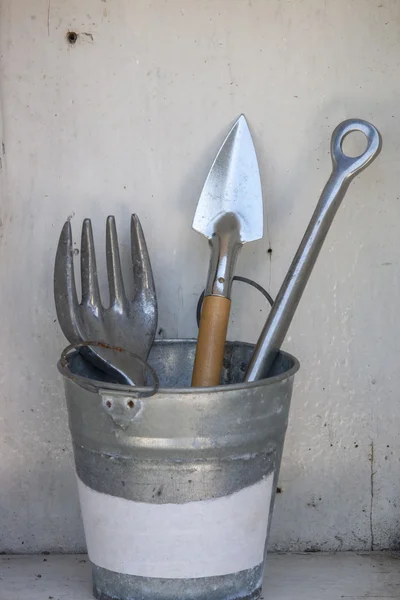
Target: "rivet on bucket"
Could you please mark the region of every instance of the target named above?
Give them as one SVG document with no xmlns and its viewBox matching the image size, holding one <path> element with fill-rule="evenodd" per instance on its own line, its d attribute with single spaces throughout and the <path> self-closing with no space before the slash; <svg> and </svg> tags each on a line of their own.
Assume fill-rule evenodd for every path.
<svg viewBox="0 0 400 600">
<path fill-rule="evenodd" d="M 111 418 L 117 426 L 124 429 L 128 427 L 131 422 L 139 413 L 141 409 L 141 401 L 137 398 L 133 399 L 125 396 L 120 396 L 114 397 L 111 395 L 102 393 L 103 407 L 106 412 Z"/>
</svg>

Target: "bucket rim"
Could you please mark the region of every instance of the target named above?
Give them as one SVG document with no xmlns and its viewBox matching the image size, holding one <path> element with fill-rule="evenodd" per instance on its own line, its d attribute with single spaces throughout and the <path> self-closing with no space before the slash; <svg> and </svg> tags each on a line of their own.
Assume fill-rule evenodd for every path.
<svg viewBox="0 0 400 600">
<path fill-rule="evenodd" d="M 300 367 L 300 362 L 294 355 L 280 349 L 279 354 L 289 358 L 293 363 L 291 367 L 282 373 L 269 377 L 250 382 L 245 382 L 206 387 L 164 387 L 160 386 L 155 389 L 150 386 L 130 386 L 126 384 L 118 384 L 98 381 L 81 375 L 74 375 L 67 365 L 63 364 L 62 358 L 65 352 L 71 346 L 67 346 L 63 351 L 60 358 L 57 363 L 58 370 L 64 377 L 77 385 L 86 389 L 91 388 L 89 391 L 101 394 L 106 393 L 113 393 L 117 395 L 127 395 L 134 394 L 141 397 L 146 397 L 150 400 L 153 396 L 158 394 L 169 395 L 180 394 L 184 395 L 221 393 L 221 391 L 237 391 L 273 385 L 291 378 L 296 374 Z M 185 343 L 190 344 L 197 343 L 197 338 L 165 338 L 155 340 L 156 345 L 179 344 Z M 252 343 L 237 341 L 227 341 L 226 344 L 231 345 L 240 344 L 245 346 L 254 347 Z M 77 354 L 80 350 L 76 349 L 73 354 Z"/>
</svg>

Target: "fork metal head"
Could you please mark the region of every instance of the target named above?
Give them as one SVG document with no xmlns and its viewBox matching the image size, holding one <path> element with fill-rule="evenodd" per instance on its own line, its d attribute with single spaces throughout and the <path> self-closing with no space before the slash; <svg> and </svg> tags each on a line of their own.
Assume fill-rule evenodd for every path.
<svg viewBox="0 0 400 600">
<path fill-rule="evenodd" d="M 110 302 L 107 308 L 102 304 L 99 287 L 92 227 L 90 219 L 85 219 L 82 226 L 81 249 L 81 283 L 82 297 L 79 303 L 75 281 L 72 229 L 69 220 L 63 225 L 56 254 L 54 274 L 54 293 L 57 316 L 63 333 L 71 344 L 89 341 L 96 341 L 123 348 L 136 354 L 146 361 L 155 337 L 158 313 L 156 295 L 150 260 L 141 224 L 137 216 L 132 214 L 131 223 L 131 246 L 134 283 L 134 298 L 127 298 L 122 273 L 115 220 L 114 216 L 108 216 L 106 224 L 106 256 Z M 104 348 L 92 346 L 81 350 L 87 359 L 121 383 L 141 385 L 144 381 L 143 366 L 120 352 L 112 352 Z"/>
</svg>

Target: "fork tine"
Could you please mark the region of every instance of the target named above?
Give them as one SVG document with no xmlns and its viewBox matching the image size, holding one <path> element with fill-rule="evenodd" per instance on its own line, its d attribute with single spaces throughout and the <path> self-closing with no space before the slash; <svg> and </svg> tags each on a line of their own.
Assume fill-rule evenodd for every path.
<svg viewBox="0 0 400 600">
<path fill-rule="evenodd" d="M 100 310 L 101 305 L 101 301 L 98 282 L 95 252 L 92 227 L 90 219 L 84 219 L 82 227 L 81 248 L 81 269 L 82 291 L 82 305 L 89 305 Z"/>
<path fill-rule="evenodd" d="M 120 306 L 121 308 L 125 305 L 126 299 L 123 281 L 118 243 L 118 239 L 114 215 L 107 218 L 106 229 L 106 249 L 107 265 L 110 299 L 110 306 Z"/>
<path fill-rule="evenodd" d="M 142 228 L 138 216 L 134 213 L 131 218 L 131 246 L 134 281 L 135 290 L 139 293 L 146 291 L 148 291 L 155 295 L 155 288 L 150 259 Z"/>
<path fill-rule="evenodd" d="M 67 339 L 72 343 L 79 341 L 79 305 L 77 296 L 74 272 L 73 253 L 73 245 L 72 230 L 70 222 L 66 221 L 61 232 L 57 249 L 56 254 L 54 270 L 54 294 L 57 317 L 61 328 Z"/>
</svg>

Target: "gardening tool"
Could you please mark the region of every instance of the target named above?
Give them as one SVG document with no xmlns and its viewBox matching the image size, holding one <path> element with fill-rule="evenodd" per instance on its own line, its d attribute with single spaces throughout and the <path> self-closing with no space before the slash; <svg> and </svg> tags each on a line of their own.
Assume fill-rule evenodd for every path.
<svg viewBox="0 0 400 600">
<path fill-rule="evenodd" d="M 284 339 L 326 236 L 336 213 L 353 178 L 370 164 L 379 155 L 381 148 L 381 137 L 377 129 L 368 122 L 357 119 L 349 119 L 338 125 L 332 134 L 331 143 L 331 153 L 333 168 L 331 175 L 323 191 L 307 229 L 279 292 L 258 341 L 252 358 L 245 376 L 245 381 L 251 382 L 268 376 L 272 365 Z M 356 131 L 364 133 L 367 139 L 367 148 L 359 157 L 350 157 L 344 154 L 342 147 L 343 140 L 349 134 Z"/>
<path fill-rule="evenodd" d="M 143 360 L 146 361 L 155 336 L 157 324 L 157 302 L 149 255 L 141 225 L 137 215 L 131 215 L 131 246 L 135 291 L 133 299 L 128 299 L 125 292 L 121 268 L 115 219 L 112 215 L 107 218 L 106 229 L 106 251 L 110 298 L 110 305 L 107 309 L 102 306 L 99 290 L 91 220 L 85 219 L 82 226 L 81 259 L 82 302 L 78 304 L 74 273 L 72 232 L 69 220 L 64 224 L 57 249 L 54 273 L 54 292 L 57 315 L 62 331 L 71 344 L 90 341 L 101 342 L 118 348 L 122 348 L 138 356 L 140 360 L 136 361 L 130 356 L 116 349 L 112 351 L 99 345 L 82 348 L 81 353 L 96 367 L 116 378 L 117 382 L 132 385 L 141 385 L 144 381 Z"/>
<path fill-rule="evenodd" d="M 244 243 L 263 238 L 263 207 L 260 177 L 256 154 L 250 132 L 245 118 L 242 114 L 232 128 L 220 149 L 210 170 L 199 200 L 193 222 L 193 228 L 208 238 L 211 248 L 211 258 L 199 328 L 198 339 L 191 386 L 200 387 L 219 385 L 231 303 L 230 298 L 233 273 L 238 253 Z"/>
</svg>

